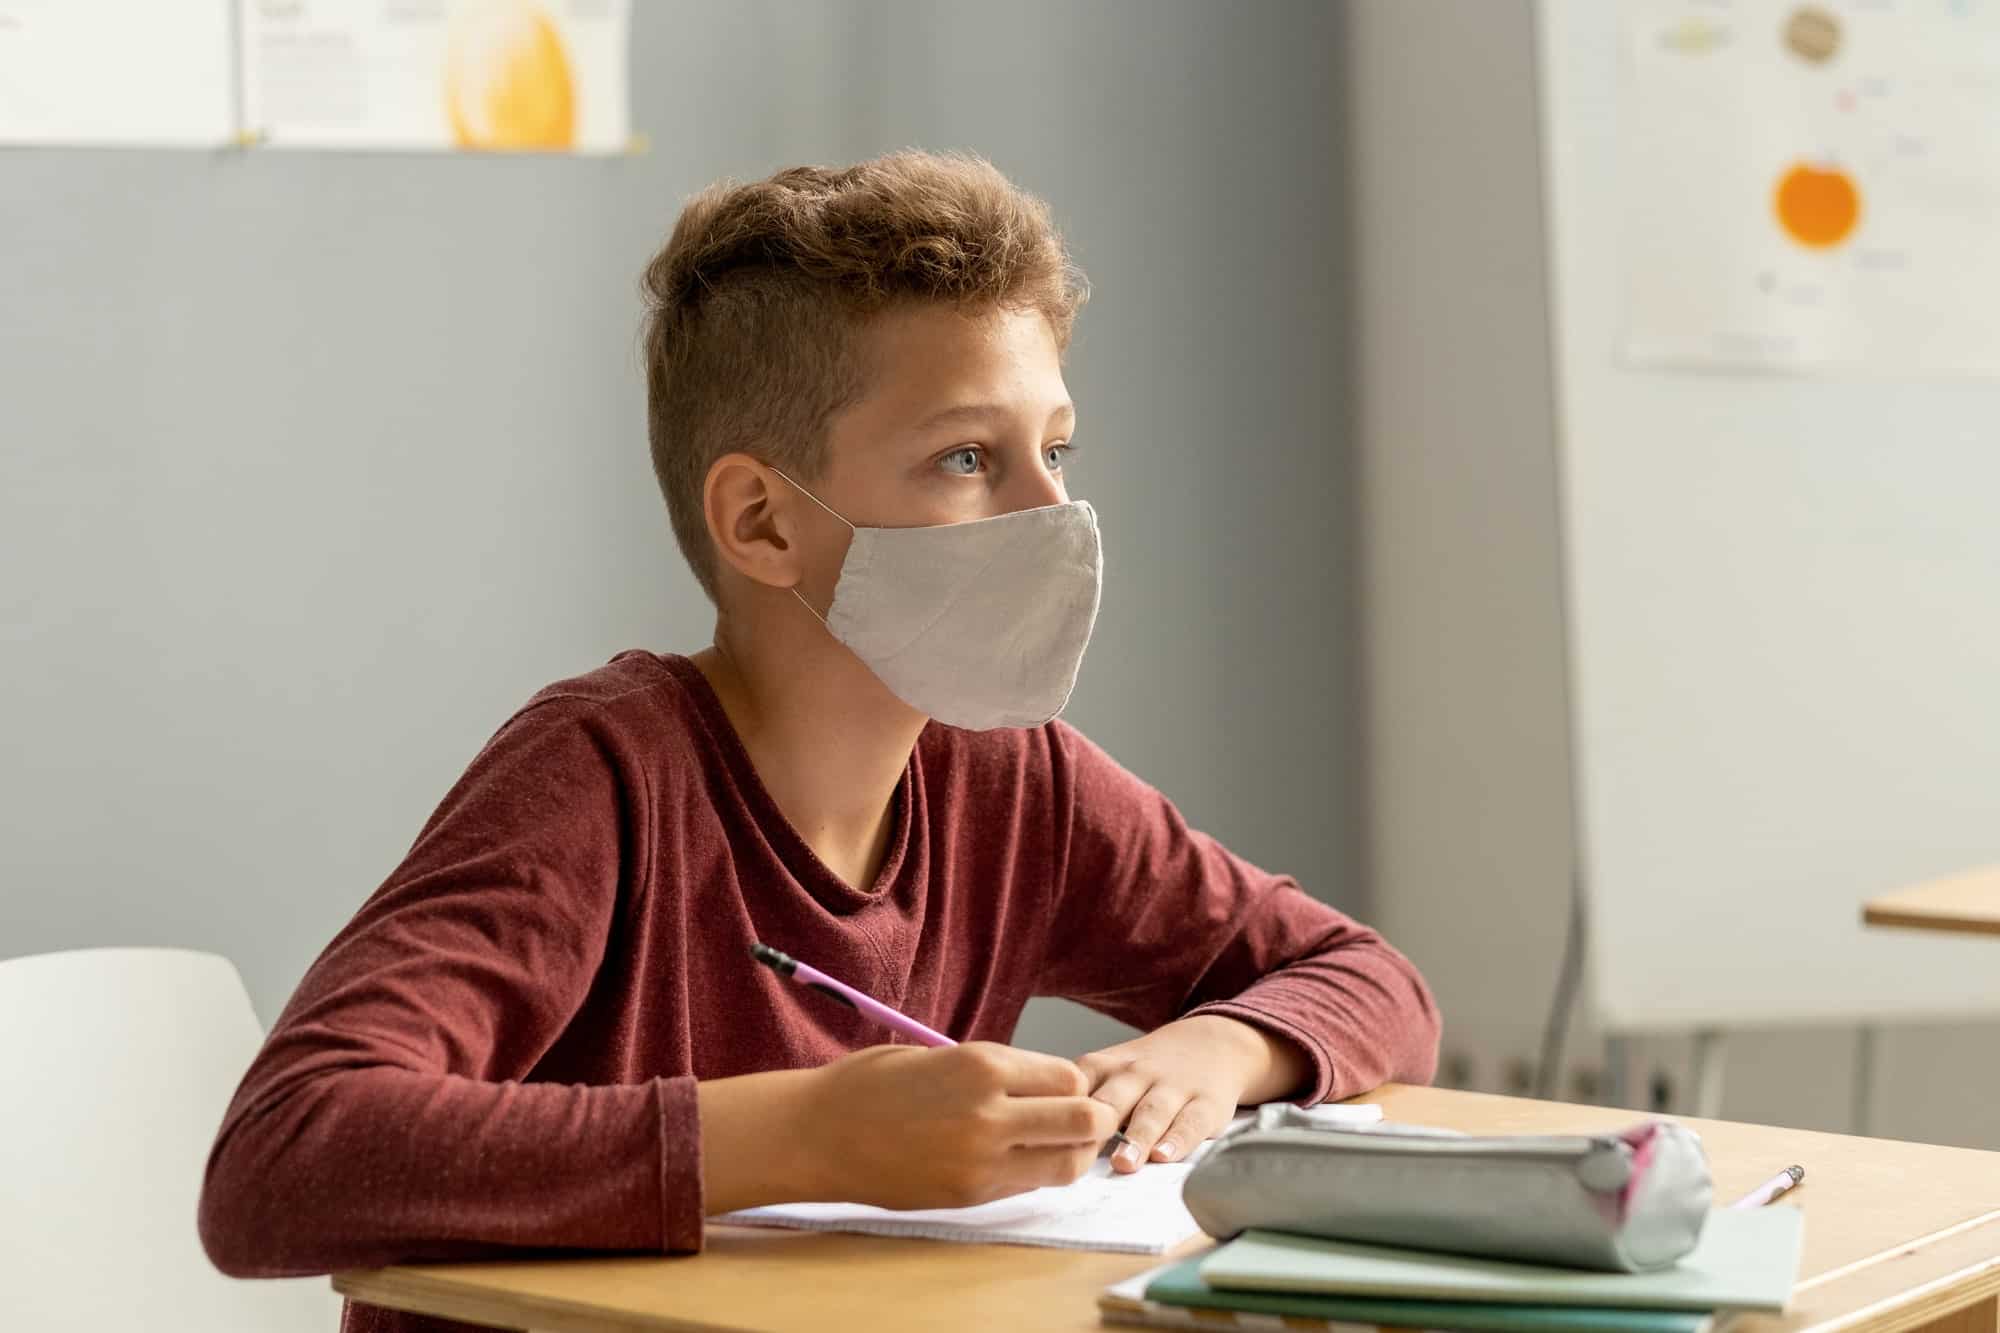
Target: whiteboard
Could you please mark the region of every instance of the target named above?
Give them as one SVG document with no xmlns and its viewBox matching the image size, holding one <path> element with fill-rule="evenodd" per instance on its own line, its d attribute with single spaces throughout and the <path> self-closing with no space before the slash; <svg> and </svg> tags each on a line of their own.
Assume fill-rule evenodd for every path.
<svg viewBox="0 0 2000 1333">
<path fill-rule="evenodd" d="M 1590 899 L 1594 1012 L 1610 1031 L 1993 1014 L 2000 1009 L 2000 951 L 1993 940 L 1862 929 L 1861 900 L 1917 880 L 2000 859 L 2000 382 L 1639 370 L 1621 366 L 1621 172 L 1646 168 L 1620 154 L 1618 65 L 1622 6 L 1594 0 L 1543 0 L 1538 19 L 1559 460 L 1581 862 Z"/>
</svg>

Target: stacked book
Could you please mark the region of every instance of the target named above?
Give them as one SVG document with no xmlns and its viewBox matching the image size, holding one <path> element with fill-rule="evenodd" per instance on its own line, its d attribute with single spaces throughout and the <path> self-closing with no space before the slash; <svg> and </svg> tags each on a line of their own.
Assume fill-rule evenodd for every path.
<svg viewBox="0 0 2000 1333">
<path fill-rule="evenodd" d="M 1798 1275 L 1804 1215 L 1792 1206 L 1720 1210 L 1710 1215 L 1696 1248 L 1671 1268 L 1641 1273 L 1613 1273 L 1549 1267 L 1252 1230 L 1207 1253 L 1141 1274 L 1104 1291 L 1098 1305 L 1107 1323 L 1186 1328 L 1283 1328 L 1301 1333 L 1374 1333 L 1379 1329 L 1540 1333 L 1543 1329 L 1611 1333 L 1703 1333 L 1725 1312 L 1782 1312 Z"/>
</svg>

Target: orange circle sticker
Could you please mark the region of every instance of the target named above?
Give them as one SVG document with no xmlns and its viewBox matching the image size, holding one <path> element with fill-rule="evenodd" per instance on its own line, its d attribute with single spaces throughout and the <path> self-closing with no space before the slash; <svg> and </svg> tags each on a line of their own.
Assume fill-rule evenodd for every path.
<svg viewBox="0 0 2000 1333">
<path fill-rule="evenodd" d="M 1860 220 L 1860 190 L 1848 174 L 1836 167 L 1820 168 L 1801 163 L 1790 168 L 1779 181 L 1773 201 L 1777 218 L 1789 238 L 1810 248 L 1828 248 L 1840 244 L 1849 237 Z"/>
</svg>

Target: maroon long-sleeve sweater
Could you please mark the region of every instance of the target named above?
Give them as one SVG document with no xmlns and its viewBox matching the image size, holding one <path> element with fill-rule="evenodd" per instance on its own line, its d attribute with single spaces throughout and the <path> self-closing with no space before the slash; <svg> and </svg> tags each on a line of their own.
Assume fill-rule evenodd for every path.
<svg viewBox="0 0 2000 1333">
<path fill-rule="evenodd" d="M 797 991 L 748 958 L 753 938 L 804 959 L 957 1038 L 1007 1041 L 1031 995 L 1067 996 L 1144 1029 L 1196 1010 L 1232 1016 L 1294 1040 L 1311 1058 L 1310 1101 L 1432 1075 L 1439 1023 L 1416 970 L 1376 934 L 1188 828 L 1170 803 L 1064 724 L 982 733 L 926 727 L 896 793 L 892 840 L 876 884 L 857 890 L 831 873 L 781 816 L 703 676 L 689 660 L 633 651 L 588 675 L 544 689 L 492 739 L 426 825 L 403 863 L 309 968 L 230 1103 L 207 1166 L 198 1227 L 211 1261 L 235 1277 L 302 1275 L 410 1261 L 510 1257 L 555 1248 L 681 1252 L 699 1250 L 704 1232 L 696 1080 L 825 1063 L 886 1036 L 856 1013 Z M 413 1333 L 470 1327 L 349 1303 L 347 1333 Z"/>
</svg>

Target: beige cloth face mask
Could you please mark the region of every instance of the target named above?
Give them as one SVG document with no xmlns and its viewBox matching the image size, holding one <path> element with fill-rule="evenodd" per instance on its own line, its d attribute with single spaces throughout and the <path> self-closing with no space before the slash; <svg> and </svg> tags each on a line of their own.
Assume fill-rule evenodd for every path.
<svg viewBox="0 0 2000 1333">
<path fill-rule="evenodd" d="M 793 588 L 794 596 L 909 706 L 944 724 L 975 730 L 1040 726 L 1060 713 L 1072 691 L 1100 602 L 1102 562 L 1095 512 L 1087 502 L 1076 501 L 953 524 L 897 528 L 857 527 L 781 471 L 790 484 L 853 531 L 829 611 L 823 616 Z"/>
</svg>

